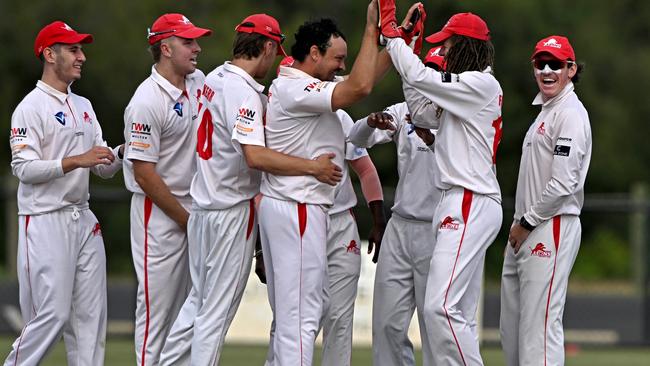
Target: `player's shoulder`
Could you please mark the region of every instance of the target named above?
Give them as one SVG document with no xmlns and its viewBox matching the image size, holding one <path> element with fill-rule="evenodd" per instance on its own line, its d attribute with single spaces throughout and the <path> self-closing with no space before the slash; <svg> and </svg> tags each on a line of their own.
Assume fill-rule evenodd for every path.
<svg viewBox="0 0 650 366">
<path fill-rule="evenodd" d="M 486 90 L 491 91 L 500 91 L 501 87 L 499 82 L 494 75 L 490 67 L 483 71 L 468 71 L 464 72 L 459 75 L 459 79 L 467 83 L 471 83 L 474 87 L 480 91 Z"/>
<path fill-rule="evenodd" d="M 81 107 L 85 109 L 91 109 L 92 111 L 92 105 L 91 101 L 87 98 L 83 96 L 77 94 L 73 92 L 69 92 L 69 96 L 74 102 L 77 107 Z"/>
<path fill-rule="evenodd" d="M 46 96 L 46 94 L 39 89 L 35 88 L 29 92 L 18 104 L 15 109 L 15 111 L 36 111 L 40 109 L 39 107 L 42 106 Z"/>
<path fill-rule="evenodd" d="M 557 108 L 556 119 L 561 120 L 566 120 L 575 121 L 574 123 L 580 122 L 585 124 L 589 124 L 589 120 L 588 113 L 586 109 L 578 97 L 575 93 L 571 92 L 565 99 Z"/>
<path fill-rule="evenodd" d="M 150 76 L 138 85 L 129 103 L 129 107 L 140 106 L 146 106 L 150 108 L 155 108 L 155 106 L 164 106 L 165 104 L 164 92 L 161 86 Z"/>
</svg>

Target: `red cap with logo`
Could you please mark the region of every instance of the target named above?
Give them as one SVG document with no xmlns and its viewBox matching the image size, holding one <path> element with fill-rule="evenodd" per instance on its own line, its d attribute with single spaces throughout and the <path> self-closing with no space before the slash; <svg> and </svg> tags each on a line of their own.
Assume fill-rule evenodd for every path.
<svg viewBox="0 0 650 366">
<path fill-rule="evenodd" d="M 469 13 L 459 13 L 452 16 L 440 31 L 425 38 L 426 41 L 430 43 L 441 43 L 453 35 L 460 35 L 485 41 L 490 40 L 490 33 L 486 23 L 477 15 L 467 12 Z"/>
<path fill-rule="evenodd" d="M 555 35 L 544 38 L 536 44 L 535 49 L 531 58 L 535 58 L 535 56 L 541 53 L 549 53 L 554 57 L 561 61 L 565 61 L 570 60 L 575 61 L 576 59 L 574 50 L 569 41 L 566 37 Z"/>
<path fill-rule="evenodd" d="M 194 26 L 190 20 L 182 14 L 174 13 L 169 13 L 161 16 L 154 22 L 151 28 L 147 30 L 148 35 L 147 36 L 149 44 L 152 45 L 161 40 L 174 36 L 189 39 L 194 39 L 209 35 L 213 32 L 208 29 L 201 28 Z"/>
<path fill-rule="evenodd" d="M 66 44 L 85 43 L 91 43 L 93 39 L 92 35 L 79 33 L 74 30 L 68 25 L 61 21 L 55 21 L 42 28 L 35 39 L 34 50 L 36 57 L 40 56 L 44 49 L 58 43 Z"/>
<path fill-rule="evenodd" d="M 273 40 L 277 41 L 279 45 L 277 55 L 288 56 L 281 45 L 286 37 L 280 30 L 279 22 L 274 18 L 266 14 L 253 14 L 244 19 L 240 24 L 236 26 L 235 31 L 243 33 L 255 33 L 263 35 Z"/>
<path fill-rule="evenodd" d="M 290 67 L 294 64 L 295 61 L 293 57 L 292 56 L 288 56 L 284 58 L 283 58 L 279 64 L 277 69 L 276 71 L 279 76 L 281 66 Z"/>
<path fill-rule="evenodd" d="M 442 70 L 444 69 L 443 64 L 444 60 L 443 56 L 439 55 L 440 50 L 443 46 L 438 46 L 431 48 L 427 53 L 425 57 L 424 62 L 425 65 L 431 63 L 436 65 Z"/>
</svg>

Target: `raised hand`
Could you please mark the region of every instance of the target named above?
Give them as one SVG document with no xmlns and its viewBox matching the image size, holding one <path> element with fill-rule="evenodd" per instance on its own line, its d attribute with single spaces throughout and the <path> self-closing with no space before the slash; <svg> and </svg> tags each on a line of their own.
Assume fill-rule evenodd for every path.
<svg viewBox="0 0 650 366">
<path fill-rule="evenodd" d="M 393 118 L 390 114 L 383 112 L 374 112 L 369 115 L 367 119 L 367 123 L 369 127 L 376 128 L 382 130 L 388 130 L 395 131 L 396 128 L 393 122 Z"/>
</svg>

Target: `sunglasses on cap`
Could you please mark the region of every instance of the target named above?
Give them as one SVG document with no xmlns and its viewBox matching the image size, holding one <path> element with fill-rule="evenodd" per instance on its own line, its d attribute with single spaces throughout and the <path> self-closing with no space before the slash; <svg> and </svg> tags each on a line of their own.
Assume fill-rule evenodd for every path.
<svg viewBox="0 0 650 366">
<path fill-rule="evenodd" d="M 176 32 L 176 30 L 174 29 L 162 31 L 154 32 L 152 32 L 150 28 L 147 28 L 147 39 L 151 38 L 152 37 L 164 34 Z"/>
<path fill-rule="evenodd" d="M 276 37 L 280 38 L 280 42 L 278 43 L 282 44 L 285 41 L 286 37 L 284 34 L 280 33 L 272 32 L 273 31 L 268 31 L 268 34 L 273 36 Z M 255 24 L 251 22 L 244 22 L 246 23 L 242 23 L 237 27 L 254 28 L 255 26 Z"/>
<path fill-rule="evenodd" d="M 556 59 L 548 60 L 534 59 L 530 62 L 532 62 L 535 68 L 539 70 L 544 70 L 548 66 L 551 70 L 555 71 L 563 69 L 565 66 L 574 64 L 574 61 L 568 61 L 554 60 Z"/>
</svg>

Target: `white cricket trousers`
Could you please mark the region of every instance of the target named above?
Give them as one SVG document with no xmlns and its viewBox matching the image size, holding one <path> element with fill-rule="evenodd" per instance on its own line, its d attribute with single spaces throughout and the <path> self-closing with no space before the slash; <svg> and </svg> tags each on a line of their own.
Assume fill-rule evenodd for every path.
<svg viewBox="0 0 650 366">
<path fill-rule="evenodd" d="M 225 337 L 241 301 L 250 272 L 257 232 L 254 204 L 252 199 L 223 210 L 204 210 L 193 206 L 188 224 L 190 271 L 192 279 L 192 289 L 171 329 L 162 351 L 160 365 L 190 365 L 194 366 L 207 365 L 218 365 Z"/>
<path fill-rule="evenodd" d="M 564 365 L 564 338 L 562 320 L 569 276 L 579 250 L 581 235 L 581 224 L 578 216 L 570 215 L 562 215 L 543 222 L 531 232 L 516 255 L 511 245 L 507 245 L 502 275 L 500 328 L 502 344 L 508 366 L 547 366 Z"/>
<path fill-rule="evenodd" d="M 269 301 L 273 312 L 275 331 L 271 339 L 267 365 L 286 366 L 308 366 L 312 364 L 314 344 L 324 309 L 324 292 L 327 285 L 326 233 L 328 216 L 322 206 L 280 200 L 265 196 L 261 199 L 259 216 L 261 241 L 263 246 Z"/>
<path fill-rule="evenodd" d="M 422 353 L 425 365 L 430 365 L 432 361 L 432 353 L 425 328 L 424 315 L 424 300 L 431 259 L 435 244 L 435 240 L 431 222 L 405 219 L 393 213 L 387 225 L 383 238 L 375 275 L 372 318 L 373 366 L 415 366 L 414 348 L 408 337 L 408 330 L 415 308 L 417 310 L 422 346 Z"/>
<path fill-rule="evenodd" d="M 351 361 L 353 326 L 354 305 L 357 293 L 358 282 L 361 268 L 360 239 L 356 222 L 351 209 L 330 216 L 327 231 L 327 251 L 328 285 L 324 302 L 328 305 L 322 319 L 323 336 L 322 366 L 349 366 Z"/>
<path fill-rule="evenodd" d="M 131 202 L 130 218 L 131 248 L 133 261 L 138 283 L 135 319 L 135 342 L 136 364 L 140 366 L 153 366 L 158 365 L 161 350 L 173 323 L 189 291 L 191 285 L 190 280 L 187 247 L 187 236 L 178 224 L 170 218 L 145 195 L 133 194 Z M 178 201 L 189 210 L 192 198 L 187 197 Z"/>
<path fill-rule="evenodd" d="M 499 202 L 487 196 L 476 194 L 460 187 L 455 187 L 443 192 L 433 220 L 433 228 L 436 233 L 436 244 L 432 255 L 425 297 L 425 321 L 435 366 L 459 365 L 483 365 L 479 349 L 476 315 L 483 273 L 485 254 L 488 247 L 494 240 L 501 226 L 502 220 L 502 210 Z"/>
<path fill-rule="evenodd" d="M 100 226 L 94 214 L 87 208 L 65 208 L 47 214 L 28 216 L 19 216 L 19 228 L 17 262 L 21 312 L 26 323 L 19 337 L 12 345 L 12 350 L 5 361 L 4 366 L 16 365 L 25 366 L 38 365 L 51 348 L 58 342 L 62 333 L 65 342 L 68 365 L 75 366 L 82 365 L 95 366 L 104 364 L 107 302 L 105 252 Z"/>
</svg>

